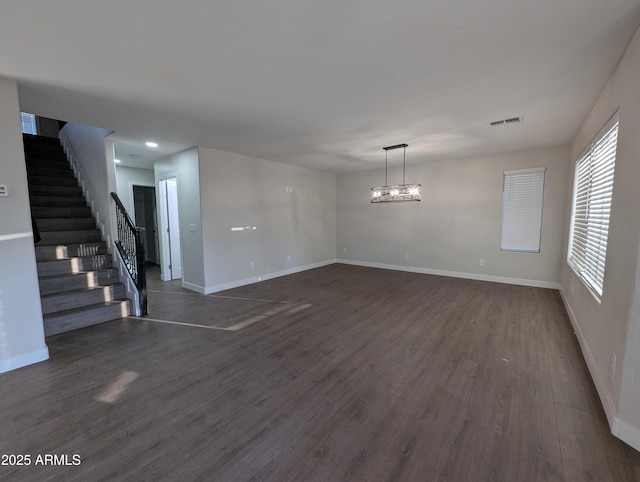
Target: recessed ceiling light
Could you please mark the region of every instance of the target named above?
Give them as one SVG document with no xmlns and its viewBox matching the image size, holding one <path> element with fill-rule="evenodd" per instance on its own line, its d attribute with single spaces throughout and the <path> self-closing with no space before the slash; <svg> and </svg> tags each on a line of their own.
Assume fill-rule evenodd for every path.
<svg viewBox="0 0 640 482">
<path fill-rule="evenodd" d="M 121 160 L 117 159 L 114 159 L 114 162 L 117 163 L 121 163 Z"/>
<path fill-rule="evenodd" d="M 144 144 L 148 147 L 154 148 L 158 147 L 158 144 L 154 142 L 150 141 L 149 141 Z"/>
</svg>

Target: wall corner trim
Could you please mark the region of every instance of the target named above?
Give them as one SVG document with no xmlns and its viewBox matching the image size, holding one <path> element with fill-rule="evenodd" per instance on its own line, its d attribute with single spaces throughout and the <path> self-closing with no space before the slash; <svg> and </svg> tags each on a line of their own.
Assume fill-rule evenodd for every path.
<svg viewBox="0 0 640 482">
<path fill-rule="evenodd" d="M 44 348 L 6 359 L 0 361 L 0 373 L 6 372 L 27 366 L 36 363 L 47 360 L 49 357 L 49 352 L 46 346 Z"/>
</svg>

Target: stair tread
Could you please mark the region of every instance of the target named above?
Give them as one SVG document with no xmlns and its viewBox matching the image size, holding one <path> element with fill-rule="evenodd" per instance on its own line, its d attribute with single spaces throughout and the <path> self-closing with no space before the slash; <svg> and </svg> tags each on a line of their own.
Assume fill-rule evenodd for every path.
<svg viewBox="0 0 640 482">
<path fill-rule="evenodd" d="M 48 187 L 54 186 L 67 187 L 78 187 L 77 180 L 73 177 L 66 176 L 62 177 L 58 177 L 52 178 L 51 176 L 33 175 L 28 175 L 28 183 L 30 189 L 36 187 L 38 188 L 47 186 Z"/>
<path fill-rule="evenodd" d="M 86 231 L 93 231 L 97 229 L 94 218 L 90 217 L 48 218 L 41 218 L 35 217 L 38 228 L 40 232 L 63 232 Z"/>
<path fill-rule="evenodd" d="M 104 254 L 100 254 L 81 256 L 70 256 L 53 259 L 49 259 L 39 260 L 36 264 L 45 263 L 50 263 L 66 261 L 75 260 L 80 260 L 91 259 L 95 257 L 105 257 L 110 256 L 106 253 L 102 253 Z"/>
<path fill-rule="evenodd" d="M 39 280 L 45 280 L 70 277 L 87 275 L 88 274 L 97 274 L 102 272 L 106 272 L 111 270 L 115 270 L 117 268 L 105 268 L 107 269 L 91 270 L 80 271 L 73 273 L 63 273 L 52 275 L 39 276 Z M 120 282 L 119 280 L 114 280 L 114 283 L 108 283 L 105 285 L 97 285 L 100 286 L 106 286 Z"/>
<path fill-rule="evenodd" d="M 79 242 L 90 240 L 86 238 L 91 238 L 92 243 L 100 241 L 100 230 L 96 228 L 97 229 L 82 229 L 60 230 L 53 231 L 44 229 L 40 229 L 41 240 L 38 244 L 42 246 L 51 245 L 58 245 L 60 244 L 67 245 L 72 242 L 74 237 L 78 239 Z M 64 238 L 62 239 L 50 239 L 52 238 Z"/>
<path fill-rule="evenodd" d="M 23 133 L 23 139 L 28 142 L 45 143 L 54 143 L 59 144 L 59 137 L 46 136 L 42 135 L 34 134 Z"/>
<path fill-rule="evenodd" d="M 131 305 L 129 301 L 107 302 L 81 308 L 72 309 L 62 312 L 43 316 L 44 324 L 45 336 L 50 336 L 103 323 L 123 318 L 131 314 Z"/>
<path fill-rule="evenodd" d="M 59 248 L 70 248 L 75 249 L 79 247 L 96 247 L 101 248 L 106 247 L 106 243 L 103 241 L 94 241 L 90 242 L 66 243 L 60 243 L 51 245 L 43 245 L 39 243 L 36 246 L 36 252 L 39 248 L 43 248 L 46 246 L 46 248 L 56 247 Z M 77 255 L 73 257 L 78 257 Z"/>
<path fill-rule="evenodd" d="M 62 222 L 72 220 L 83 221 L 83 222 L 87 221 L 88 222 L 89 220 L 95 222 L 94 218 L 92 216 L 88 215 L 85 215 L 81 216 L 73 216 L 63 217 L 59 216 L 47 218 L 39 218 L 36 216 L 36 220 L 47 220 L 47 222 L 61 221 Z"/>
<path fill-rule="evenodd" d="M 30 194 L 37 196 L 45 195 L 43 196 L 52 195 L 62 197 L 82 197 L 82 192 L 80 187 L 76 186 L 41 185 L 36 186 L 32 185 L 30 187 Z"/>
<path fill-rule="evenodd" d="M 89 256 L 70 257 L 55 259 L 37 260 L 37 268 L 39 279 L 48 276 L 52 276 L 65 274 L 80 273 L 90 270 L 101 270 L 103 271 L 113 269 L 113 259 L 111 255 L 107 254 L 97 254 Z"/>
<path fill-rule="evenodd" d="M 63 207 L 54 207 L 32 206 L 31 209 L 32 214 L 36 220 L 41 219 L 67 219 L 84 218 L 88 217 L 92 219 L 90 208 L 85 206 Z"/>
<path fill-rule="evenodd" d="M 107 301 L 76 308 L 50 313 L 42 316 L 45 320 L 53 318 L 57 318 L 94 310 L 108 307 L 113 306 L 119 306 L 124 303 L 128 303 L 129 300 L 123 299 L 121 300 Z"/>
<path fill-rule="evenodd" d="M 32 194 L 30 197 L 31 206 L 34 207 L 75 207 L 86 207 L 86 200 L 81 196 L 66 196 L 49 195 L 45 194 Z"/>
<path fill-rule="evenodd" d="M 71 296 L 87 292 L 102 291 L 106 289 L 112 289 L 116 288 L 120 285 L 124 285 L 120 282 L 107 285 L 102 285 L 91 287 L 68 290 L 67 291 L 50 293 L 41 295 L 41 299 L 46 299 L 59 298 L 67 296 Z M 113 301 L 119 301 L 118 299 Z M 121 300 L 125 300 L 124 298 Z"/>
<path fill-rule="evenodd" d="M 44 244 L 38 243 L 35 248 L 36 256 L 38 262 L 43 261 L 63 259 L 70 256 L 64 256 L 64 253 L 66 253 L 83 250 L 86 252 L 95 251 L 85 256 L 93 256 L 107 253 L 106 244 L 104 241 L 89 241 L 91 242 L 75 243 L 66 243 Z"/>
<path fill-rule="evenodd" d="M 55 230 L 47 229 L 40 229 L 41 232 L 55 233 L 60 232 L 60 233 L 79 232 L 86 232 L 101 231 L 97 228 L 93 228 L 89 229 L 72 229 L 68 230 L 64 229 L 53 229 Z M 67 245 L 71 243 L 67 243 L 63 242 L 60 244 Z M 82 244 L 82 241 L 78 242 Z"/>
<path fill-rule="evenodd" d="M 71 178 L 75 179 L 73 172 L 70 167 L 63 168 L 45 167 L 27 166 L 27 175 L 37 177 L 47 177 L 45 176 L 60 178 Z"/>
</svg>

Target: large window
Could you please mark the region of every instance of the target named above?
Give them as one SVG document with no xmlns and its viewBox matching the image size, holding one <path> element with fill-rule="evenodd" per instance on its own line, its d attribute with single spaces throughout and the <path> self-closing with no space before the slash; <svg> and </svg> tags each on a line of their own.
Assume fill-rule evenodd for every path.
<svg viewBox="0 0 640 482">
<path fill-rule="evenodd" d="M 502 224 L 501 231 L 501 251 L 540 252 L 545 172 L 545 167 L 505 171 L 503 181 Z"/>
<path fill-rule="evenodd" d="M 608 232 L 612 197 L 618 128 L 618 118 L 617 113 L 603 128 L 579 157 L 576 165 L 570 237 L 568 251 L 568 263 L 599 300 L 602 295 L 607 247 Z"/>
</svg>

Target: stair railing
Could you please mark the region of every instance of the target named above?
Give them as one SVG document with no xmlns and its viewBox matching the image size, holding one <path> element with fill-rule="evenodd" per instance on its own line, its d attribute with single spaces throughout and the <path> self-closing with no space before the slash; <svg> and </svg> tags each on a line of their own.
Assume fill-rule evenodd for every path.
<svg viewBox="0 0 640 482">
<path fill-rule="evenodd" d="M 116 212 L 117 239 L 114 243 L 123 262 L 138 292 L 138 306 L 136 311 L 143 315 L 148 314 L 144 247 L 142 237 L 143 228 L 136 227 L 118 196 L 115 192 L 111 192 L 111 196 L 115 202 Z"/>
</svg>

